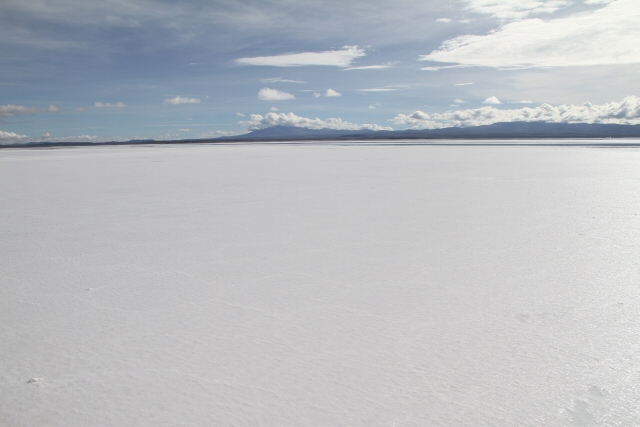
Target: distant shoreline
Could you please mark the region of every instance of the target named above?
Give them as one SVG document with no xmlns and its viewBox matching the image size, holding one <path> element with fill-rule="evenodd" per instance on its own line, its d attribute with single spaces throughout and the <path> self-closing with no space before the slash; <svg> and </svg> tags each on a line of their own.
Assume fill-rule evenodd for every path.
<svg viewBox="0 0 640 427">
<path fill-rule="evenodd" d="M 350 145 L 368 144 L 381 145 L 408 145 L 459 146 L 591 146 L 614 147 L 640 147 L 640 137 L 563 137 L 544 136 L 540 137 L 485 137 L 467 138 L 463 137 L 443 138 L 322 138 L 312 138 L 248 139 L 233 139 L 229 138 L 213 139 L 161 140 L 91 142 L 49 142 L 18 144 L 0 144 L 0 149 L 26 149 L 49 148 L 79 147 L 122 146 L 177 145 L 210 144 L 230 144 L 234 145 L 280 143 L 284 144 L 339 143 Z"/>
<path fill-rule="evenodd" d="M 567 140 L 640 140 L 640 125 L 597 124 L 579 123 L 515 122 L 503 122 L 490 125 L 467 127 L 454 127 L 435 129 L 381 130 L 312 129 L 288 126 L 274 126 L 255 130 L 241 135 L 202 139 L 157 140 L 149 139 L 135 139 L 127 141 L 116 141 L 98 142 L 84 141 L 52 142 L 48 141 L 0 145 L 0 148 L 21 148 L 38 147 L 42 148 L 63 147 L 156 144 L 159 145 L 174 144 L 257 143 L 293 143 L 297 142 L 354 143 L 392 141 L 417 141 L 434 144 L 428 141 L 470 141 L 476 145 L 486 141 L 492 141 L 504 145 L 504 141 Z"/>
</svg>

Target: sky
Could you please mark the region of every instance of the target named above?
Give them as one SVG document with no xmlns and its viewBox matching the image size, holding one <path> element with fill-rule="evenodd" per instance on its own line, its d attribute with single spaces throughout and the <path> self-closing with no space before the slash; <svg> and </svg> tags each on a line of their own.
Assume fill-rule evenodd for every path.
<svg viewBox="0 0 640 427">
<path fill-rule="evenodd" d="M 481 125 L 509 121 L 640 124 L 640 1 L 636 0 L 329 0 L 195 0 L 178 2 L 163 0 L 0 0 L 0 143 L 50 141 L 208 138 L 238 134 L 275 125 L 344 129 L 399 129 Z"/>
</svg>

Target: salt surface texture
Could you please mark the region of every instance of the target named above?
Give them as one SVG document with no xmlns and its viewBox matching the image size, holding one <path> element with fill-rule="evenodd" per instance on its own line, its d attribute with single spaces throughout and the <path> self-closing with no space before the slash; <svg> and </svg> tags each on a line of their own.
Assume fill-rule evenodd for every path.
<svg viewBox="0 0 640 427">
<path fill-rule="evenodd" d="M 185 146 L 67 148 L 51 150 L 1 150 L 0 157 L 0 426 L 476 426 L 639 426 L 640 422 L 640 150 L 627 148 L 488 146 L 193 145 Z"/>
</svg>

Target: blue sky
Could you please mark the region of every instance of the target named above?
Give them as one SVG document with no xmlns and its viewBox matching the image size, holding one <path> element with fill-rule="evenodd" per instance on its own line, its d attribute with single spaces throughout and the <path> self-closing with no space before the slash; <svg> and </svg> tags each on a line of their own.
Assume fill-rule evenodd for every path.
<svg viewBox="0 0 640 427">
<path fill-rule="evenodd" d="M 640 5 L 637 0 L 456 0 L 447 1 L 319 0 L 208 1 L 116 0 L 1 0 L 0 5 L 0 141 L 5 143 L 38 140 L 102 140 L 144 138 L 167 139 L 213 137 L 275 125 L 343 128 L 398 129 L 489 124 L 498 121 L 537 120 L 567 122 L 640 123 Z"/>
</svg>

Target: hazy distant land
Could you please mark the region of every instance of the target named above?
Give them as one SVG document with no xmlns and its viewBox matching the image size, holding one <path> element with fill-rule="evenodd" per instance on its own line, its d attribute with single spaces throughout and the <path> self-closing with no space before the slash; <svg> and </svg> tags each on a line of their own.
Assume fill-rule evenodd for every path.
<svg viewBox="0 0 640 427">
<path fill-rule="evenodd" d="M 12 144 L 0 145 L 0 148 L 10 148 L 30 146 L 50 147 L 55 146 L 112 145 L 123 145 L 145 143 L 167 144 L 188 143 L 205 143 L 251 141 L 358 141 L 409 140 L 494 140 L 500 141 L 518 139 L 530 140 L 573 139 L 640 138 L 640 125 L 598 124 L 579 124 L 528 122 L 518 122 L 514 123 L 499 123 L 491 125 L 468 127 L 456 127 L 428 130 L 407 130 L 385 131 L 359 130 L 310 129 L 297 127 L 277 126 L 256 130 L 237 136 L 208 139 L 153 140 L 141 140 L 98 142 L 34 142 L 26 144 Z"/>
</svg>

